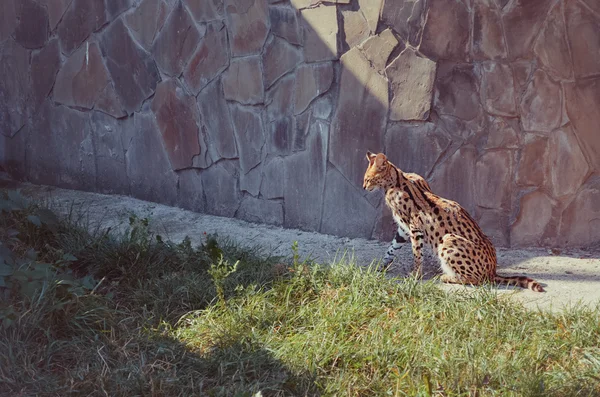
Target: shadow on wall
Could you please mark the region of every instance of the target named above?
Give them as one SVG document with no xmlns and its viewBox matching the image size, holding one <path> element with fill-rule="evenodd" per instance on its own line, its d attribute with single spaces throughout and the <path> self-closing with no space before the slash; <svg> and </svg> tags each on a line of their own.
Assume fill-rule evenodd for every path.
<svg viewBox="0 0 600 397">
<path fill-rule="evenodd" d="M 3 21 L 0 31 L 0 163 L 11 175 L 37 183 L 121 194 L 223 216 L 351 237 L 392 238 L 392 220 L 379 193 L 365 193 L 361 188 L 365 150 L 384 151 L 399 168 L 426 176 L 435 192 L 463 204 L 497 245 L 588 245 L 600 241 L 600 139 L 596 127 L 600 122 L 600 8 L 591 0 L 482 1 L 412 0 L 252 0 L 121 0 L 113 2 L 6 0 L 0 6 Z"/>
</svg>

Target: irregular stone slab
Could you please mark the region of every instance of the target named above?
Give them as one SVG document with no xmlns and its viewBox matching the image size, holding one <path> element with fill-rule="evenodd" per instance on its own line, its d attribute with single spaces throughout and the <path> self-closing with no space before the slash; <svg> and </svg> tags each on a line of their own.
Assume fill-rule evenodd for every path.
<svg viewBox="0 0 600 397">
<path fill-rule="evenodd" d="M 263 174 L 260 192 L 262 196 L 267 199 L 276 199 L 284 197 L 284 176 L 285 164 L 283 158 L 279 157 L 274 157 L 267 164 L 263 166 L 262 173 Z"/>
<path fill-rule="evenodd" d="M 109 26 L 103 34 L 100 43 L 107 67 L 115 84 L 115 88 L 125 110 L 129 113 L 139 110 L 143 101 L 152 95 L 161 78 L 158 70 L 154 62 L 147 53 L 142 50 L 134 43 L 121 19 L 118 19 Z"/>
<path fill-rule="evenodd" d="M 96 187 L 98 192 L 114 194 L 129 194 L 129 182 L 126 171 L 125 152 L 122 138 L 124 129 L 130 131 L 133 127 L 133 118 L 118 120 L 104 113 L 93 111 L 90 116 L 91 124 L 91 129 L 95 150 L 95 155 L 97 175 Z"/>
<path fill-rule="evenodd" d="M 330 116 L 333 109 L 332 95 L 327 95 L 323 96 L 314 101 L 311 107 L 312 112 L 311 113 L 312 117 L 318 118 L 324 120 L 329 120 L 329 116 Z"/>
<path fill-rule="evenodd" d="M 143 0 L 137 8 L 132 13 L 128 13 L 125 18 L 132 34 L 139 43 L 147 50 L 151 49 L 157 33 L 163 26 L 166 20 L 168 9 L 167 4 L 162 0 Z"/>
<path fill-rule="evenodd" d="M 328 124 L 318 121 L 312 127 L 306 151 L 289 156 L 285 159 L 284 176 L 283 181 L 285 218 L 284 223 L 285 227 L 315 231 L 319 230 L 323 203 L 328 144 Z M 338 196 L 345 199 L 340 201 L 350 201 L 347 196 Z"/>
<path fill-rule="evenodd" d="M 224 96 L 228 100 L 232 100 L 246 105 L 264 103 L 264 90 L 263 77 L 261 69 L 261 61 L 259 56 L 249 56 L 251 57 L 237 58 L 232 59 L 229 67 L 223 75 L 222 80 Z"/>
<path fill-rule="evenodd" d="M 567 0 L 565 6 L 565 16 L 567 27 L 567 33 L 572 55 L 575 77 L 583 77 L 595 75 L 600 75 L 600 36 L 598 33 L 600 30 L 600 19 L 588 11 L 581 3 L 571 0 Z"/>
<path fill-rule="evenodd" d="M 47 44 L 43 49 L 33 55 L 31 61 L 31 80 L 33 93 L 34 109 L 38 108 L 50 93 L 55 81 L 56 76 L 60 67 L 61 61 L 60 50 L 58 40 L 54 39 Z"/>
<path fill-rule="evenodd" d="M 347 46 L 351 48 L 362 43 L 370 36 L 371 32 L 367 21 L 360 10 L 353 11 L 349 10 L 342 11 L 342 15 L 345 41 Z"/>
<path fill-rule="evenodd" d="M 591 169 L 590 168 L 580 147 L 576 137 L 571 128 L 557 130 L 552 133 L 549 140 L 548 161 L 551 165 L 550 170 L 550 180 L 549 187 L 553 196 L 557 198 L 565 195 L 574 194 L 581 185 Z"/>
<path fill-rule="evenodd" d="M 50 32 L 54 30 L 59 22 L 62 18 L 69 5 L 71 4 L 72 0 L 39 0 L 40 4 L 46 7 L 48 13 L 49 19 L 49 24 Z"/>
<path fill-rule="evenodd" d="M 300 115 L 294 116 L 294 122 L 292 134 L 292 144 L 291 142 L 293 152 L 304 151 L 306 144 L 306 140 L 309 132 L 311 120 L 313 119 L 312 115 L 312 111 L 308 111 Z"/>
<path fill-rule="evenodd" d="M 388 59 L 398 44 L 398 41 L 390 29 L 386 29 L 378 35 L 370 37 L 359 47 L 367 58 L 378 72 L 383 72 L 387 64 Z"/>
<path fill-rule="evenodd" d="M 49 36 L 49 19 L 47 9 L 41 5 L 32 0 L 21 0 L 20 9 L 20 20 L 14 33 L 15 40 L 24 47 L 32 49 L 41 48 L 46 42 Z"/>
<path fill-rule="evenodd" d="M 487 135 L 484 148 L 487 149 L 499 148 L 516 149 L 522 148 L 519 137 L 520 133 L 518 121 L 517 119 L 489 116 L 488 119 L 488 135 Z"/>
<path fill-rule="evenodd" d="M 515 83 L 515 90 L 522 93 L 533 77 L 534 67 L 533 62 L 527 61 L 517 61 L 510 65 L 512 69 Z"/>
<path fill-rule="evenodd" d="M 304 33 L 304 58 L 306 62 L 314 62 L 337 59 L 338 55 L 337 43 L 338 27 L 336 7 L 319 6 L 315 8 L 305 9 L 301 11 Z"/>
<path fill-rule="evenodd" d="M 486 152 L 478 159 L 476 164 L 475 183 L 476 202 L 479 207 L 499 209 L 509 209 L 512 190 L 512 181 L 514 177 L 514 152 L 507 150 L 495 150 Z"/>
<path fill-rule="evenodd" d="M 384 0 L 358 0 L 359 9 L 366 21 L 370 32 L 372 35 L 376 32 L 378 25 Z"/>
<path fill-rule="evenodd" d="M 362 192 L 357 189 L 358 188 L 341 175 L 339 171 L 334 168 L 330 168 L 327 172 L 323 214 L 320 232 L 335 235 L 344 235 L 352 238 L 357 237 L 370 238 L 372 233 L 377 215 L 377 210 L 362 196 Z M 288 213 L 286 209 L 286 219 Z"/>
<path fill-rule="evenodd" d="M 221 19 L 224 11 L 224 0 L 184 0 L 186 4 L 192 15 L 197 22 L 204 22 L 216 20 Z"/>
<path fill-rule="evenodd" d="M 177 205 L 185 209 L 198 212 L 206 212 L 206 203 L 204 198 L 201 171 L 197 169 L 185 169 L 178 172 L 179 181 L 178 198 Z"/>
<path fill-rule="evenodd" d="M 229 32 L 231 54 L 235 57 L 249 55 L 259 54 L 268 35 L 268 8 L 266 0 L 225 0 L 225 11 L 226 21 Z"/>
<path fill-rule="evenodd" d="M 240 167 L 243 173 L 246 174 L 260 163 L 261 159 L 261 154 L 265 139 L 263 131 L 263 127 L 260 115 L 250 109 L 247 109 L 240 106 L 232 105 L 231 112 L 240 161 Z"/>
<path fill-rule="evenodd" d="M 222 158 L 234 158 L 238 156 L 235 141 L 234 131 L 228 106 L 223 96 L 220 79 L 215 79 L 201 92 L 197 99 L 198 104 L 209 142 L 209 152 L 211 159 L 215 162 Z"/>
<path fill-rule="evenodd" d="M 430 186 L 435 193 L 445 198 L 456 201 L 472 215 L 475 215 L 475 189 L 474 185 L 476 165 L 476 161 L 478 156 L 477 151 L 473 146 L 463 146 L 448 158 L 436 167 L 430 179 Z"/>
<path fill-rule="evenodd" d="M 206 198 L 206 212 L 209 214 L 227 217 L 233 217 L 239 208 L 242 197 L 239 188 L 239 182 L 237 176 L 226 169 L 228 163 L 233 162 L 230 160 L 227 160 L 214 164 L 209 168 L 202 171 L 202 177 L 203 191 Z"/>
<path fill-rule="evenodd" d="M 28 142 L 28 152 L 29 180 L 35 183 L 53 185 L 66 188 L 76 188 L 80 190 L 95 190 L 96 178 L 96 167 L 92 139 L 90 132 L 88 114 L 62 106 L 55 107 L 47 100 L 42 106 L 33 125 Z"/>
<path fill-rule="evenodd" d="M 468 57 L 469 31 L 469 13 L 466 6 L 461 1 L 431 0 L 428 3 L 427 19 L 423 31 L 423 35 L 419 49 L 427 57 L 435 60 L 442 59 L 461 61 L 466 61 Z"/>
<path fill-rule="evenodd" d="M 319 5 L 323 3 L 336 4 L 349 4 L 351 0 L 291 0 L 292 6 L 299 10 L 306 8 L 311 8 L 315 6 Z M 272 2 L 276 1 L 278 0 L 274 0 Z"/>
<path fill-rule="evenodd" d="M 549 132 L 560 126 L 562 110 L 562 99 L 561 87 L 552 81 L 546 73 L 541 70 L 537 70 L 534 75 L 532 80 L 527 87 L 520 104 L 523 128 L 527 131 L 534 131 Z"/>
<path fill-rule="evenodd" d="M 63 17 L 58 27 L 58 35 L 63 53 L 69 55 L 85 41 L 91 33 L 97 30 L 107 22 L 106 17 L 104 1 L 73 0 Z M 112 30 L 116 29 L 113 26 Z"/>
<path fill-rule="evenodd" d="M 130 182 L 131 196 L 145 200 L 173 205 L 177 202 L 177 187 L 178 179 L 177 174 L 173 171 L 166 152 L 161 141 L 160 132 L 153 113 L 134 113 L 134 125 L 131 140 L 124 145 L 126 152 L 125 157 L 127 172 Z"/>
<path fill-rule="evenodd" d="M 262 56 L 262 62 L 264 73 L 264 79 L 265 87 L 268 88 L 282 76 L 291 71 L 302 61 L 302 55 L 300 51 L 288 43 L 284 40 L 274 36 L 267 44 Z"/>
<path fill-rule="evenodd" d="M 567 42 L 566 30 L 563 17 L 561 10 L 561 3 L 557 3 L 553 8 L 547 19 L 544 27 L 534 46 L 534 51 L 540 62 L 546 70 L 554 75 L 564 79 L 570 79 L 573 73 L 573 67 L 570 55 L 569 45 Z"/>
<path fill-rule="evenodd" d="M 558 241 L 564 246 L 578 246 L 583 247 L 595 244 L 600 240 L 600 178 L 596 176 L 589 179 L 579 192 L 577 196 L 565 209 L 562 214 L 558 236 Z"/>
<path fill-rule="evenodd" d="M 600 170 L 600 141 L 598 138 L 598 126 L 600 126 L 600 99 L 600 79 L 596 79 L 591 81 L 582 81 L 565 85 L 566 89 L 566 104 L 568 116 L 575 128 L 575 133 L 579 139 L 590 163 L 595 170 Z"/>
<path fill-rule="evenodd" d="M 192 55 L 201 36 L 193 20 L 181 2 L 180 0 L 171 12 L 164 26 L 161 30 L 152 49 L 152 53 L 160 69 L 169 76 L 179 76 Z"/>
<path fill-rule="evenodd" d="M 283 225 L 283 206 L 281 202 L 269 201 L 248 196 L 245 197 L 240 206 L 236 215 L 240 219 L 255 223 L 267 224 L 279 226 Z"/>
<path fill-rule="evenodd" d="M 292 115 L 292 110 L 294 103 L 294 87 L 296 79 L 294 75 L 290 74 L 289 76 L 286 76 L 279 80 L 266 94 L 266 112 L 268 122 Z"/>
<path fill-rule="evenodd" d="M 500 13 L 496 6 L 488 0 L 475 0 L 473 5 L 474 12 L 472 54 L 475 60 L 494 59 L 502 59 L 506 57 L 506 48 Z"/>
<path fill-rule="evenodd" d="M 100 51 L 97 43 L 88 43 L 80 48 L 70 57 L 67 60 L 56 76 L 56 82 L 54 87 L 53 98 L 56 102 L 64 104 L 68 106 L 75 106 L 88 109 L 91 109 L 99 98 L 109 81 L 109 76 L 108 71 L 104 65 Z"/>
<path fill-rule="evenodd" d="M 428 118 L 432 99 L 432 94 L 436 71 L 436 63 L 428 59 L 418 56 L 414 50 L 407 48 L 386 68 L 386 73 L 388 77 L 393 95 L 390 105 L 390 119 L 395 121 L 402 120 L 425 120 Z"/>
<path fill-rule="evenodd" d="M 333 81 L 333 66 L 331 62 L 316 64 L 304 64 L 297 68 L 295 81 L 296 85 L 295 91 L 294 114 L 299 114 L 305 111 L 314 99 L 328 91 Z"/>
<path fill-rule="evenodd" d="M 277 36 L 287 40 L 289 43 L 297 45 L 302 45 L 302 35 L 300 30 L 300 26 L 298 22 L 297 13 L 295 9 L 288 7 L 271 6 L 273 7 L 269 7 L 269 19 L 272 33 Z"/>
<path fill-rule="evenodd" d="M 481 112 L 481 107 L 479 99 L 478 84 L 473 65 L 466 65 L 447 63 L 438 66 L 436 81 L 436 90 L 434 100 L 434 107 L 438 114 L 447 115 L 451 115 L 462 120 L 474 120 Z"/>
<path fill-rule="evenodd" d="M 287 155 L 292 152 L 293 136 L 293 118 L 289 116 L 283 117 L 269 123 L 267 134 L 267 150 L 269 154 L 276 155 Z"/>
<path fill-rule="evenodd" d="M 11 36 L 14 32 L 19 22 L 18 17 L 17 11 L 16 0 L 4 0 L 0 2 L 0 42 L 4 41 Z"/>
<path fill-rule="evenodd" d="M 489 237 L 493 244 L 497 247 L 509 247 L 510 245 L 509 221 L 508 216 L 504 211 L 488 209 L 479 209 L 480 215 L 477 221 L 478 224 L 483 231 L 485 235 Z"/>
<path fill-rule="evenodd" d="M 28 173 L 28 169 L 26 159 L 27 145 L 26 145 L 29 134 L 30 134 L 28 125 L 19 133 L 12 137 L 10 137 L 0 133 L 0 166 L 13 178 L 17 180 L 25 180 Z"/>
<path fill-rule="evenodd" d="M 555 2 L 552 0 L 517 0 L 511 2 L 505 9 L 502 17 L 506 41 L 510 58 L 515 59 L 526 57 L 531 50 L 534 41 L 539 32 L 551 6 Z"/>
<path fill-rule="evenodd" d="M 246 173 L 241 172 L 239 176 L 240 178 L 240 190 L 243 192 L 247 192 L 253 196 L 258 196 L 260 192 L 260 187 L 262 180 L 262 175 L 261 164 Z"/>
<path fill-rule="evenodd" d="M 519 212 L 516 221 L 512 224 L 510 232 L 511 243 L 511 247 L 522 247 L 543 245 L 544 235 L 549 234 L 549 229 L 553 226 L 552 223 L 555 203 L 545 194 L 540 191 L 534 191 L 523 196 L 520 201 Z"/>
<path fill-rule="evenodd" d="M 423 26 L 424 26 L 427 13 L 427 5 L 425 0 L 384 0 L 383 9 L 381 13 L 381 21 L 392 28 L 394 31 L 398 32 L 403 39 L 409 42 L 412 46 L 417 47 L 421 41 Z"/>
<path fill-rule="evenodd" d="M 133 6 L 133 0 L 106 0 L 106 9 L 109 22 L 113 20 L 119 15 Z"/>
<path fill-rule="evenodd" d="M 127 116 L 114 87 L 113 83 L 109 82 L 105 87 L 100 96 L 96 102 L 94 109 L 102 112 L 112 116 L 115 118 L 122 118 Z"/>
<path fill-rule="evenodd" d="M 184 90 L 180 87 L 176 79 L 170 79 L 162 82 L 158 85 L 151 106 L 161 133 L 163 142 L 171 163 L 173 170 L 191 167 L 193 157 L 207 150 L 207 147 L 200 148 L 198 126 L 200 122 L 195 97 L 185 94 Z"/>
<path fill-rule="evenodd" d="M 544 186 L 546 179 L 549 174 L 548 151 L 548 138 L 532 134 L 524 134 L 523 143 L 516 175 L 516 183 L 522 186 Z"/>
<path fill-rule="evenodd" d="M 224 25 L 220 22 L 208 25 L 206 33 L 185 69 L 184 74 L 185 82 L 188 88 L 196 95 L 211 81 L 225 70 L 229 64 L 229 56 L 227 50 L 227 31 Z"/>
<path fill-rule="evenodd" d="M 434 123 L 427 122 L 423 123 L 412 122 L 414 123 L 396 123 L 389 125 L 386 133 L 385 152 L 390 161 L 405 172 L 416 173 L 424 177 L 427 177 L 443 152 L 447 149 L 450 143 L 448 138 L 436 132 L 436 127 Z"/>
<path fill-rule="evenodd" d="M 31 88 L 29 76 L 29 69 L 30 51 L 25 49 L 12 40 L 8 40 L 0 46 L 0 134 L 11 136 L 21 129 L 27 120 L 28 104 L 27 100 L 30 94 Z"/>
<path fill-rule="evenodd" d="M 516 108 L 513 73 L 509 65 L 493 62 L 486 62 L 481 65 L 480 74 L 481 72 L 481 86 L 480 90 L 481 98 L 481 102 L 488 113 L 497 115 L 508 116 L 517 116 Z"/>
<path fill-rule="evenodd" d="M 339 99 L 332 119 L 329 161 L 349 180 L 356 186 L 362 186 L 362 179 L 366 168 L 364 162 L 359 159 L 364 157 L 365 150 L 379 151 L 383 148 L 385 127 L 388 111 L 388 81 L 374 69 L 358 48 L 352 48 L 341 57 L 341 71 Z"/>
</svg>

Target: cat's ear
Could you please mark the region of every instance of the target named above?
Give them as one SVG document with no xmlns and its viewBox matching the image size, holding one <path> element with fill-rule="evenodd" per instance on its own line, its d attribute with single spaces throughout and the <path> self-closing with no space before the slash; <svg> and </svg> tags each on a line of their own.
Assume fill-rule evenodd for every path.
<svg viewBox="0 0 600 397">
<path fill-rule="evenodd" d="M 374 155 L 376 154 L 374 154 L 369 151 L 367 151 L 366 156 L 367 160 L 371 163 L 373 162 L 376 156 Z"/>
<path fill-rule="evenodd" d="M 379 167 L 383 165 L 387 160 L 386 156 L 382 153 L 380 153 L 375 156 L 375 164 Z"/>
</svg>

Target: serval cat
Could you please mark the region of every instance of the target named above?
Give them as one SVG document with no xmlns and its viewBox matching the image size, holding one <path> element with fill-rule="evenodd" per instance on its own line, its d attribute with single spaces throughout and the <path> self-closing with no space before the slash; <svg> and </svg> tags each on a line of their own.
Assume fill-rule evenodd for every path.
<svg viewBox="0 0 600 397">
<path fill-rule="evenodd" d="M 486 282 L 513 285 L 539 292 L 544 291 L 541 285 L 532 279 L 524 276 L 505 277 L 496 274 L 497 261 L 495 248 L 489 239 L 483 232 L 467 211 L 454 201 L 442 198 L 420 183 L 408 177 L 398 168 L 388 161 L 384 154 L 366 153 L 369 164 L 364 176 L 364 189 L 371 191 L 379 187 L 385 191 L 385 199 L 398 225 L 406 225 L 411 243 L 414 257 L 414 271 L 421 275 L 422 251 L 424 244 L 429 245 L 439 260 L 444 273 L 441 278 L 442 282 L 450 283 L 478 285 Z"/>
</svg>

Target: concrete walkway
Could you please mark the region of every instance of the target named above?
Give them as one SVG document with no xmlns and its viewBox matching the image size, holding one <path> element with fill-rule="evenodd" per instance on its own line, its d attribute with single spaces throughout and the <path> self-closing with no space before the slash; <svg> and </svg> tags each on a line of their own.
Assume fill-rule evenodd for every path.
<svg viewBox="0 0 600 397">
<path fill-rule="evenodd" d="M 304 257 L 309 256 L 322 263 L 330 263 L 344 255 L 353 256 L 357 265 L 367 266 L 374 260 L 381 260 L 388 244 L 370 240 L 342 238 L 310 232 L 253 224 L 238 220 L 205 215 L 122 196 L 113 196 L 25 184 L 2 182 L 0 188 L 19 188 L 27 196 L 51 201 L 57 212 L 66 213 L 72 208 L 86 214 L 90 227 L 100 226 L 117 228 L 126 226 L 129 215 L 133 213 L 150 219 L 152 228 L 164 237 L 179 242 L 189 235 L 194 245 L 201 242 L 205 232 L 231 238 L 244 246 L 260 246 L 268 254 L 289 256 L 294 241 L 298 241 L 300 254 Z M 600 249 L 551 251 L 547 249 L 498 249 L 499 273 L 504 275 L 523 274 L 535 279 L 543 284 L 547 292 L 541 293 L 518 289 L 498 289 L 499 294 L 506 294 L 523 302 L 527 307 L 557 310 L 574 305 L 600 303 Z M 407 245 L 399 250 L 396 265 L 388 272 L 394 275 L 406 275 L 412 263 L 411 248 Z M 430 277 L 439 273 L 439 266 L 431 259 L 426 258 L 424 266 L 425 276 Z M 443 285 L 449 291 L 468 287 Z"/>
</svg>

